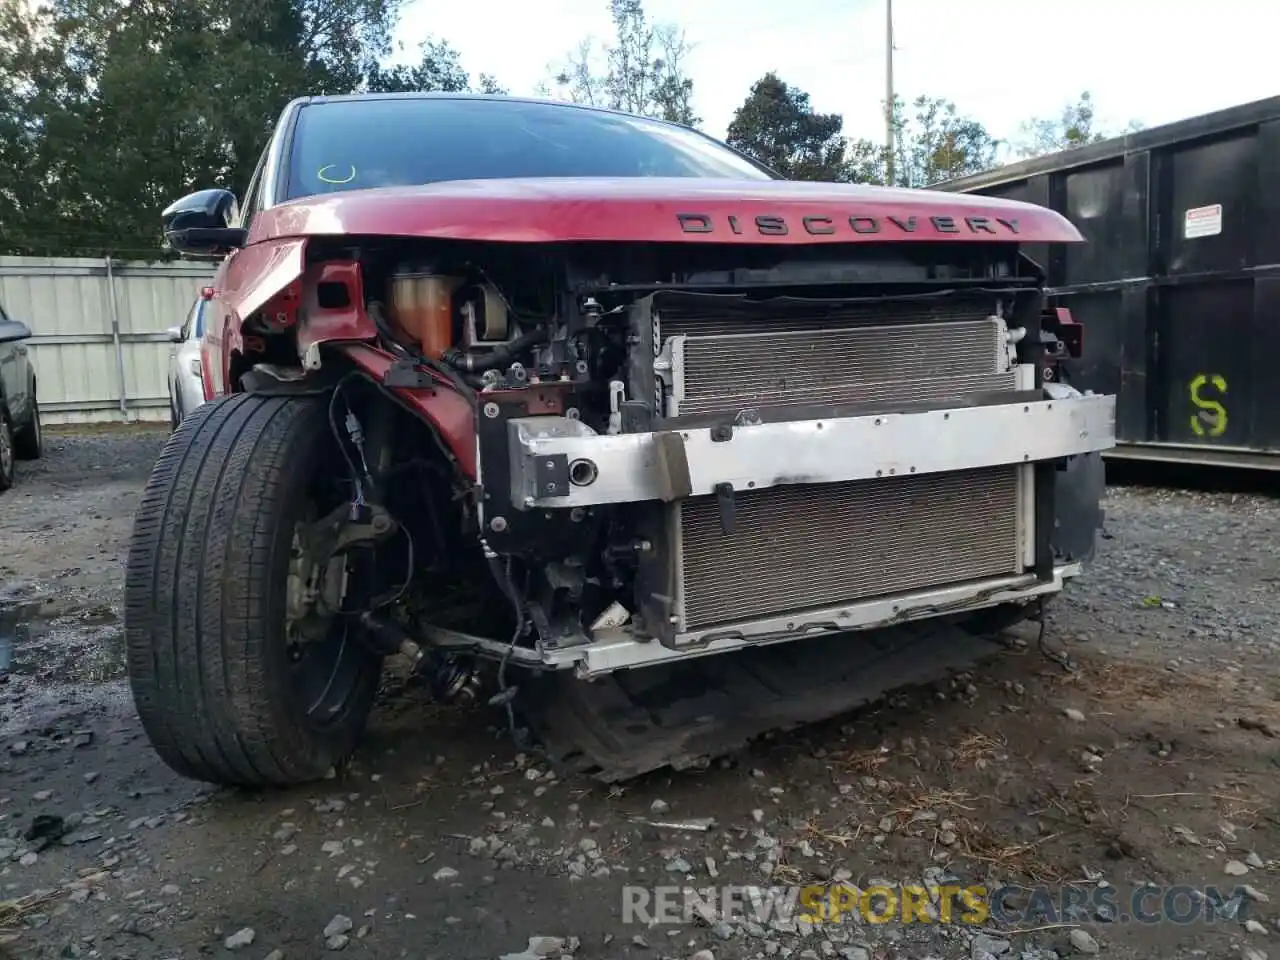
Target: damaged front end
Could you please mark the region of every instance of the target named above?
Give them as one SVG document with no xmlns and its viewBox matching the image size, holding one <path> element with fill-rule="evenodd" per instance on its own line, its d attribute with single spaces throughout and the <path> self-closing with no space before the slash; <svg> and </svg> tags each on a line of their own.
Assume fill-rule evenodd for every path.
<svg viewBox="0 0 1280 960">
<path fill-rule="evenodd" d="M 607 413 L 570 397 L 561 413 L 531 411 L 517 390 L 486 392 L 478 433 L 485 539 L 492 550 L 524 552 L 558 525 L 589 527 L 607 517 L 597 571 L 589 548 L 546 564 L 545 601 L 534 600 L 542 661 L 590 675 L 735 649 L 1029 601 L 1059 591 L 1091 551 L 1100 516 L 1100 451 L 1113 444 L 1114 399 L 1081 395 L 1057 379 L 1059 344 L 1033 290 L 922 297 L 826 298 L 663 291 L 611 306 L 631 347 L 625 368 L 609 384 Z M 609 605 L 598 611 L 573 606 L 590 579 L 616 585 Z"/>
<path fill-rule="evenodd" d="M 1045 301 L 1043 275 L 1021 247 L 1083 240 L 1063 217 L 1034 205 L 859 186 L 787 182 L 691 130 L 606 111 L 498 98 L 410 95 L 304 100 L 290 106 L 263 156 L 244 222 L 227 191 L 200 191 L 166 210 L 166 238 L 191 255 L 220 256 L 202 365 L 211 399 L 171 436 L 140 505 L 126 581 L 131 682 L 147 734 L 174 770 L 224 783 L 294 783 L 320 776 L 356 746 L 388 656 L 405 655 L 442 698 L 480 699 L 527 717 L 553 761 L 609 780 L 718 753 L 767 728 L 818 719 L 972 658 L 972 641 L 1038 610 L 1091 558 L 1101 520 L 1101 451 L 1114 445 L 1114 399 L 1076 392 L 1070 370 L 1084 343 L 1067 310 Z M 340 155 L 358 183 L 321 178 Z M 381 138 L 396 116 L 407 135 L 395 144 Z M 454 131 L 450 150 L 436 150 L 440 123 Z"/>
<path fill-rule="evenodd" d="M 1079 394 L 1069 383 L 1069 363 L 1083 342 L 1067 311 L 1045 306 L 1038 269 L 1007 245 L 942 248 L 848 264 L 797 252 L 743 268 L 741 250 L 702 249 L 695 270 L 598 249 L 497 251 L 379 241 L 338 251 L 312 246 L 327 265 L 308 267 L 293 337 L 302 365 L 293 373 L 246 361 L 245 374 L 310 382 L 320 368 L 321 345 L 346 341 L 345 361 L 432 426 L 431 449 L 396 446 L 391 461 L 445 452 L 455 494 L 396 485 L 397 512 L 432 515 L 451 536 L 424 531 L 433 548 L 405 596 L 402 628 L 450 658 L 476 656 L 589 677 L 732 650 L 1000 608 L 1012 614 L 1058 592 L 1092 554 L 1101 519 L 1102 469 L 1098 452 L 1114 444 L 1114 398 Z M 250 333 L 278 337 L 294 321 Z M 362 418 L 385 416 L 365 399 Z"/>
</svg>

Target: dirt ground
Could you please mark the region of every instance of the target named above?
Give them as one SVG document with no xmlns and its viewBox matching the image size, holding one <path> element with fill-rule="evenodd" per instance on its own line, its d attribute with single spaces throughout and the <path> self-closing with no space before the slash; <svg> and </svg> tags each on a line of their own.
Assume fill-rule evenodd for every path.
<svg viewBox="0 0 1280 960">
<path fill-rule="evenodd" d="M 487 960 L 573 953 L 577 958 L 961 958 L 1010 957 L 1280 957 L 1280 665 L 1280 503 L 1259 491 L 1191 492 L 1148 486 L 1113 486 L 1099 561 L 1055 608 L 1043 647 L 1023 632 L 995 659 L 939 685 L 895 694 L 874 708 L 763 742 L 706 770 L 653 775 L 615 789 L 553 777 L 534 751 L 519 755 L 487 708 L 462 710 L 386 694 L 355 765 L 342 779 L 288 792 L 230 792 L 179 779 L 159 763 L 141 734 L 123 676 L 119 595 L 132 512 L 164 433 L 138 431 L 49 436 L 44 461 L 21 465 L 16 488 L 0 497 L 0 605 L 27 604 L 11 674 L 0 685 L 0 943 L 15 957 L 187 958 L 368 956 Z M 1060 910 L 1029 889 L 1003 891 L 983 924 L 919 922 L 810 924 L 782 914 L 700 911 L 687 922 L 648 925 L 624 914 L 624 887 L 823 884 L 1047 887 Z M 1164 902 L 1185 921 L 1136 922 L 1133 891 L 1150 915 Z M 919 905 L 934 914 L 953 905 L 947 894 Z"/>
</svg>

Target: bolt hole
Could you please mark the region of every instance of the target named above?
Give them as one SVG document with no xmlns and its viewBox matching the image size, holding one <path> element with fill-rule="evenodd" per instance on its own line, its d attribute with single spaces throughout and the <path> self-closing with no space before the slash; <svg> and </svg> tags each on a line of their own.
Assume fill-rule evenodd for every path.
<svg viewBox="0 0 1280 960">
<path fill-rule="evenodd" d="M 598 478 L 598 468 L 593 461 L 586 459 L 580 459 L 572 462 L 569 467 L 569 478 L 571 483 L 577 486 L 588 486 Z"/>
</svg>

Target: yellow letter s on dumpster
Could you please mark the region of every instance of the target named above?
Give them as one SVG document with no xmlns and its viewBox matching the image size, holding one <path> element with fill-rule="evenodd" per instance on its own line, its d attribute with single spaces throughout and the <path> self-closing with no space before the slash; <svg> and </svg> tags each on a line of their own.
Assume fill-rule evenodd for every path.
<svg viewBox="0 0 1280 960">
<path fill-rule="evenodd" d="M 1197 436 L 1219 437 L 1225 432 L 1228 420 L 1226 408 L 1219 400 L 1206 398 L 1200 395 L 1206 384 L 1211 384 L 1221 395 L 1225 395 L 1228 389 L 1226 379 L 1216 374 L 1209 376 L 1200 373 L 1190 383 L 1190 395 L 1192 404 L 1197 408 L 1190 421 L 1192 430 Z"/>
</svg>

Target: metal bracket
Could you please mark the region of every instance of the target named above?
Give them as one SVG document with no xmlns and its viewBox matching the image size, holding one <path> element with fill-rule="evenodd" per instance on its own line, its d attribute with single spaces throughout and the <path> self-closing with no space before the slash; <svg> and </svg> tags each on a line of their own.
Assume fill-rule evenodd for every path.
<svg viewBox="0 0 1280 960">
<path fill-rule="evenodd" d="M 397 388 L 435 391 L 435 380 L 425 371 L 419 368 L 417 364 L 410 360 L 400 359 L 393 362 L 385 372 L 382 378 L 382 385 L 389 388 Z"/>
<path fill-rule="evenodd" d="M 721 529 L 723 534 L 727 536 L 732 535 L 736 529 L 736 509 L 735 492 L 732 483 L 722 482 L 715 485 L 715 493 Z"/>
<path fill-rule="evenodd" d="M 390 513 L 380 506 L 367 503 L 358 508 L 364 515 L 358 519 L 352 519 L 352 504 L 340 505 L 323 518 L 312 524 L 306 529 L 307 549 L 313 559 L 326 561 L 335 555 L 355 545 L 382 540 L 394 533 L 398 525 Z"/>
<path fill-rule="evenodd" d="M 564 454 L 551 454 L 536 458 L 534 464 L 534 474 L 535 494 L 536 498 L 561 497 L 568 496 L 570 491 L 568 457 Z"/>
</svg>

